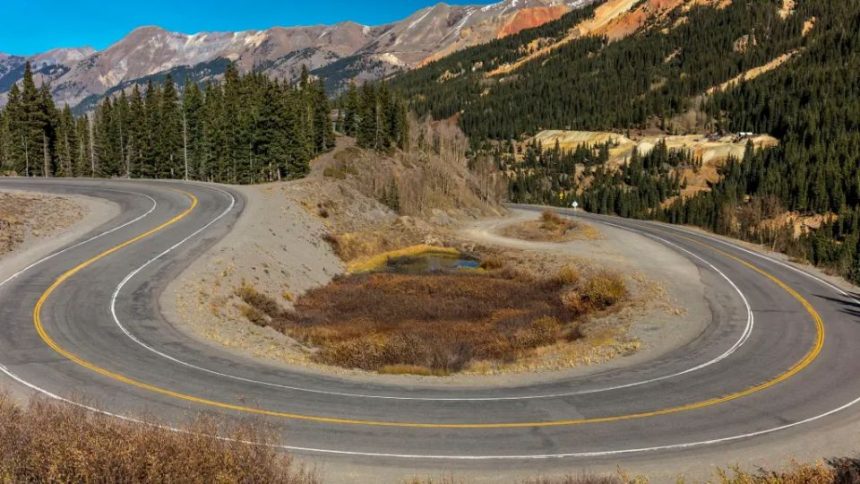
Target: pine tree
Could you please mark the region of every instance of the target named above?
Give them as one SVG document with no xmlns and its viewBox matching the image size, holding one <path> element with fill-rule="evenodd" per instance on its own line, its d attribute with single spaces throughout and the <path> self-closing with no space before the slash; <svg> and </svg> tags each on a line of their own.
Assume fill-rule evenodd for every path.
<svg viewBox="0 0 860 484">
<path fill-rule="evenodd" d="M 357 90 L 355 83 L 351 82 L 349 85 L 347 93 L 343 101 L 343 132 L 348 136 L 356 137 L 357 133 L 359 118 L 359 112 L 360 108 L 358 88 Z"/>
<path fill-rule="evenodd" d="M 159 133 L 161 129 L 161 91 L 150 81 L 147 85 L 144 96 L 144 105 L 145 127 L 140 154 L 141 166 L 140 164 L 139 176 L 145 178 L 153 178 L 159 176 L 156 167 L 161 154 L 157 144 Z"/>
<path fill-rule="evenodd" d="M 136 84 L 132 89 L 130 96 L 126 128 L 126 151 L 125 155 L 126 159 L 128 176 L 134 178 L 138 178 L 143 176 L 142 170 L 146 159 L 145 155 L 147 143 L 146 129 L 147 127 L 147 115 L 145 105 L 139 88 Z"/>
<path fill-rule="evenodd" d="M 23 83 L 10 87 L 7 105 L 0 110 L 0 169 L 31 176 L 87 176 L 151 178 L 183 178 L 238 183 L 247 183 L 305 176 L 311 158 L 334 147 L 334 131 L 330 117 L 331 107 L 322 82 L 305 75 L 296 86 L 274 81 L 261 74 L 242 75 L 231 65 L 220 83 L 208 82 L 203 92 L 194 82 L 186 82 L 181 97 L 170 75 L 161 86 L 149 81 L 143 94 L 138 86 L 105 98 L 88 114 L 75 119 L 68 105 L 56 110 L 47 83 L 37 87 L 27 66 Z"/>
<path fill-rule="evenodd" d="M 48 84 L 44 83 L 40 88 L 38 92 L 37 117 L 37 124 L 34 128 L 40 131 L 42 160 L 41 175 L 45 177 L 51 176 L 55 171 L 54 161 L 55 157 L 55 151 L 56 131 L 58 123 L 58 114 Z"/>
<path fill-rule="evenodd" d="M 206 172 L 203 149 L 203 141 L 204 101 L 203 96 L 197 84 L 186 80 L 183 96 L 183 139 L 184 149 L 183 158 L 187 156 L 188 170 L 188 176 L 192 179 L 200 179 L 201 174 Z"/>
<path fill-rule="evenodd" d="M 168 74 L 162 87 L 159 109 L 159 125 L 157 145 L 158 159 L 156 163 L 156 178 L 181 178 L 185 170 L 181 167 L 182 153 L 182 118 L 177 90 L 171 75 Z"/>
<path fill-rule="evenodd" d="M 59 118 L 56 134 L 56 145 L 57 159 L 56 176 L 75 176 L 74 163 L 75 157 L 78 151 L 78 141 L 75 126 L 75 120 L 68 105 L 65 104 Z"/>
</svg>

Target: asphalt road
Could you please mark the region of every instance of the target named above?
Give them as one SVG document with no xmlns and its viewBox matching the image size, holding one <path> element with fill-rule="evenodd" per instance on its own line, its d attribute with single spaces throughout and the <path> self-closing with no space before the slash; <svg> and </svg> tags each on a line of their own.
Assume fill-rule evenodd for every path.
<svg viewBox="0 0 860 484">
<path fill-rule="evenodd" d="M 0 179 L 0 187 L 100 197 L 120 204 L 122 214 L 55 255 L 0 284 L 0 368 L 11 385 L 120 416 L 155 415 L 168 426 L 183 423 L 201 411 L 229 419 L 260 418 L 282 430 L 281 446 L 331 469 L 432 469 L 499 476 L 505 473 L 674 461 L 680 457 L 712 462 L 729 449 L 766 445 L 857 422 L 860 394 L 860 357 L 854 349 L 860 338 L 860 304 L 852 296 L 807 273 L 709 236 L 660 224 L 580 214 L 591 221 L 640 234 L 671 247 L 698 266 L 710 293 L 714 318 L 707 330 L 691 343 L 640 366 L 534 385 L 500 388 L 397 387 L 349 382 L 243 359 L 186 336 L 163 318 L 157 302 L 167 283 L 229 231 L 243 210 L 243 198 L 228 188 L 199 184 L 112 181 Z"/>
</svg>

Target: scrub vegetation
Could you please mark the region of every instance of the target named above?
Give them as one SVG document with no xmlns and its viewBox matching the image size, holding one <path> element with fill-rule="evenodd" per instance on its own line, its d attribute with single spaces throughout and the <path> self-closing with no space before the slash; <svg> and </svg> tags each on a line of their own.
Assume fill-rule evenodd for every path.
<svg viewBox="0 0 860 484">
<path fill-rule="evenodd" d="M 591 226 L 559 215 L 551 210 L 544 210 L 539 220 L 532 220 L 511 225 L 504 229 L 503 234 L 508 237 L 537 242 L 566 242 L 576 240 L 594 240 L 600 237 L 599 232 Z"/>
<path fill-rule="evenodd" d="M 91 412 L 79 407 L 36 398 L 26 405 L 16 404 L 8 395 L 0 393 L 0 482 L 130 482 L 251 483 L 315 484 L 324 482 L 317 474 L 298 465 L 289 457 L 267 445 L 250 445 L 242 442 L 271 443 L 271 436 L 261 427 L 248 423 L 228 428 L 211 419 L 197 420 L 178 432 L 165 429 L 156 425 L 127 421 Z M 828 461 L 810 464 L 793 464 L 783 471 L 758 470 L 751 472 L 735 468 L 718 470 L 712 482 L 727 484 L 845 484 L 857 482 L 860 471 L 860 461 L 853 459 L 833 459 Z M 621 471 L 608 475 L 575 474 L 559 477 L 537 477 L 509 482 L 527 484 L 646 484 L 649 480 L 640 476 L 633 477 Z M 466 483 L 470 480 L 449 476 L 438 479 L 416 477 L 404 480 L 404 484 Z M 229 438 L 212 438 L 213 434 Z M 688 482 L 679 477 L 678 482 Z"/>
<path fill-rule="evenodd" d="M 285 310 L 274 300 L 245 285 L 236 292 L 246 305 L 243 313 L 254 324 L 272 327 L 316 349 L 314 359 L 323 364 L 381 372 L 445 375 L 462 371 L 475 362 L 512 363 L 541 347 L 585 338 L 580 330 L 586 315 L 611 308 L 627 298 L 627 288 L 619 276 L 604 271 L 582 278 L 575 268 L 568 267 L 549 277 L 540 278 L 502 266 L 496 269 L 438 271 L 416 274 L 403 274 L 387 272 L 356 274 L 339 278 L 328 285 L 308 292 L 296 301 L 292 310 Z M 486 267 L 498 267 L 500 261 L 494 260 Z"/>
<path fill-rule="evenodd" d="M 184 432 L 170 431 L 157 426 L 126 421 L 90 412 L 81 408 L 37 399 L 25 406 L 16 405 L 8 396 L 0 394 L 0 482 L 139 482 L 143 483 L 182 482 L 195 483 L 228 482 L 246 482 L 300 484 L 310 484 L 321 482 L 315 475 L 292 463 L 290 459 L 270 446 L 245 444 L 238 441 L 269 442 L 266 432 L 252 425 L 233 427 L 224 434 L 214 421 L 200 420 L 186 427 Z M 232 440 L 212 438 L 216 434 L 229 436 Z"/>
<path fill-rule="evenodd" d="M 860 462 L 856 459 L 832 459 L 828 461 L 806 464 L 795 463 L 782 471 L 773 471 L 762 469 L 753 472 L 742 470 L 738 467 L 717 470 L 715 478 L 704 482 L 710 482 L 722 484 L 855 484 L 860 478 Z M 620 470 L 615 474 L 602 475 L 588 474 L 571 474 L 559 477 L 539 477 L 531 478 L 521 481 L 513 480 L 509 481 L 524 484 L 648 484 L 649 480 L 642 476 L 632 476 Z M 414 478 L 404 481 L 404 484 L 460 484 L 470 482 L 452 477 L 446 477 L 439 479 L 425 478 Z M 699 481 L 687 480 L 680 476 L 676 480 L 680 484 Z"/>
</svg>

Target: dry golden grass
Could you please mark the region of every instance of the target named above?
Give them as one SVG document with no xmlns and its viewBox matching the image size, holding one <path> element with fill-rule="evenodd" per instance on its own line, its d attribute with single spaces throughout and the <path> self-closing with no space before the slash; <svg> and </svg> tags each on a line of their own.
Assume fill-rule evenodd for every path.
<svg viewBox="0 0 860 484">
<path fill-rule="evenodd" d="M 486 270 L 496 270 L 501 269 L 505 267 L 505 261 L 500 256 L 496 255 L 491 255 L 482 258 L 480 262 L 480 268 Z"/>
<path fill-rule="evenodd" d="M 461 371 L 474 362 L 508 364 L 528 355 L 535 349 L 581 338 L 579 317 L 589 312 L 606 309 L 620 301 L 627 293 L 620 278 L 602 272 L 584 282 L 574 267 L 565 267 L 556 275 L 538 280 L 530 276 L 508 269 L 485 272 L 448 272 L 421 274 L 365 273 L 338 278 L 327 286 L 310 291 L 295 301 L 294 311 L 285 311 L 273 300 L 246 286 L 236 292 L 248 306 L 266 315 L 262 319 L 252 312 L 252 323 L 270 326 L 318 349 L 314 356 L 318 362 L 337 366 L 398 374 L 443 375 Z"/>
<path fill-rule="evenodd" d="M 405 275 L 381 273 L 341 279 L 326 287 L 311 292 L 297 301 L 292 336 L 321 348 L 316 357 L 322 362 L 340 366 L 373 370 L 397 365 L 403 368 L 418 366 L 442 374 L 460 371 L 473 359 L 511 361 L 524 351 L 554 342 L 561 337 L 565 326 L 559 321 L 571 322 L 575 316 L 564 307 L 557 295 L 559 288 L 554 284 L 536 284 L 494 275 L 459 274 Z"/>
<path fill-rule="evenodd" d="M 555 212 L 549 209 L 545 209 L 541 214 L 541 221 L 545 229 L 551 230 L 557 227 L 563 227 L 568 225 L 569 221 L 563 218 Z"/>
<path fill-rule="evenodd" d="M 381 269 L 387 264 L 390 259 L 409 257 L 431 254 L 436 254 L 459 255 L 459 251 L 452 248 L 436 246 L 424 244 L 420 244 L 385 252 L 366 257 L 360 258 L 348 264 L 347 270 L 351 273 L 355 273 L 368 272 Z"/>
<path fill-rule="evenodd" d="M 860 481 L 860 461 L 853 459 L 834 459 L 827 463 L 805 464 L 793 464 L 784 472 L 761 470 L 754 472 L 743 471 L 736 467 L 728 470 L 721 469 L 717 471 L 717 480 L 707 482 L 718 482 L 722 484 L 854 484 Z M 648 484 L 648 479 L 643 476 L 632 476 L 620 469 L 614 474 L 606 475 L 574 474 L 558 477 L 534 477 L 522 481 L 510 480 L 524 484 Z M 449 475 L 435 479 L 427 477 L 423 478 L 415 477 L 403 481 L 404 484 L 456 484 L 468 482 Z M 679 476 L 677 482 L 681 483 L 688 482 Z"/>
<path fill-rule="evenodd" d="M 823 463 L 815 464 L 795 464 L 788 470 L 784 472 L 776 472 L 761 470 L 754 472 L 743 471 L 736 467 L 729 470 L 718 470 L 719 481 L 723 484 L 825 484 L 858 482 L 852 479 L 839 479 L 836 469 Z"/>
<path fill-rule="evenodd" d="M 584 474 L 582 475 L 571 475 L 558 478 L 534 478 L 523 481 L 523 484 L 624 484 L 629 482 L 613 476 L 593 476 Z"/>
<path fill-rule="evenodd" d="M 571 265 L 568 265 L 564 267 L 556 274 L 555 279 L 560 285 L 573 285 L 577 284 L 580 280 L 580 274 L 577 268 Z"/>
<path fill-rule="evenodd" d="M 631 479 L 621 475 L 620 477 L 612 476 L 597 476 L 586 474 L 579 474 L 553 478 L 541 477 L 533 478 L 522 481 L 511 480 L 512 483 L 520 482 L 523 484 L 645 484 L 648 482 L 639 478 Z M 451 476 L 446 476 L 436 479 L 415 477 L 403 481 L 404 484 L 461 484 L 469 481 L 460 480 Z"/>
<path fill-rule="evenodd" d="M 320 482 L 315 476 L 292 464 L 289 459 L 268 446 L 241 444 L 240 440 L 260 442 L 270 441 L 266 433 L 252 426 L 235 427 L 228 435 L 236 441 L 212 438 L 218 426 L 212 421 L 200 421 L 190 426 L 187 433 L 174 432 L 154 426 L 129 422 L 88 412 L 76 407 L 36 399 L 26 407 L 17 406 L 4 395 L 0 395 L 0 482 L 154 482 L 220 483 L 261 482 L 307 484 Z"/>
<path fill-rule="evenodd" d="M 623 300 L 627 295 L 627 290 L 624 281 L 616 274 L 605 272 L 601 272 L 591 277 L 584 285 L 582 289 L 582 299 L 594 309 L 605 309 Z"/>
<path fill-rule="evenodd" d="M 518 239 L 537 242 L 552 242 L 557 243 L 578 240 L 594 240 L 600 237 L 599 232 L 590 225 L 562 217 L 550 210 L 545 210 L 541 215 L 540 219 L 527 221 L 508 226 L 501 232 L 505 236 Z"/>
<path fill-rule="evenodd" d="M 360 260 L 371 258 L 379 254 L 393 251 L 420 244 L 425 240 L 426 234 L 412 227 L 405 226 L 398 222 L 370 230 L 366 230 L 336 234 L 327 234 L 322 237 L 332 248 L 341 260 L 351 263 Z"/>
</svg>

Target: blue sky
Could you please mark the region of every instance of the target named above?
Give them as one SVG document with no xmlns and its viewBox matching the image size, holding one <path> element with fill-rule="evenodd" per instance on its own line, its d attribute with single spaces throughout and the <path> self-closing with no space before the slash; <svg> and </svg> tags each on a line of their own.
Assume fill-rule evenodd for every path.
<svg viewBox="0 0 860 484">
<path fill-rule="evenodd" d="M 261 29 L 276 26 L 327 24 L 348 20 L 370 25 L 376 25 L 400 19 L 423 7 L 437 3 L 436 0 L 147 0 L 3 0 L 0 3 L 2 22 L 0 29 L 0 52 L 19 55 L 28 55 L 59 47 L 89 46 L 102 49 L 117 41 L 136 27 L 144 25 L 157 25 L 169 30 L 190 33 L 201 31 Z M 487 0 L 446 0 L 450 4 L 470 4 L 493 3 Z"/>
</svg>

